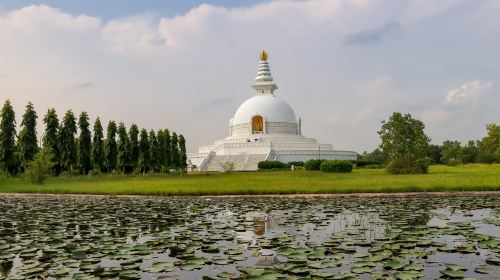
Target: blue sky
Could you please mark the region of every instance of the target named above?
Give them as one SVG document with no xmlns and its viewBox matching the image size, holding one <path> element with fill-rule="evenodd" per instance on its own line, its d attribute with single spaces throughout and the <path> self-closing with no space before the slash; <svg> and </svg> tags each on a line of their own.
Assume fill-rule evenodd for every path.
<svg viewBox="0 0 500 280">
<path fill-rule="evenodd" d="M 427 133 L 435 144 L 448 139 L 462 141 L 484 137 L 486 123 L 500 122 L 500 67 L 499 60 L 500 40 L 500 1 L 496 0 L 383 0 L 225 1 L 0 1 L 0 102 L 10 98 L 17 112 L 18 124 L 27 101 L 32 101 L 41 116 L 48 108 L 55 107 L 61 116 L 70 108 L 76 112 L 87 111 L 92 118 L 99 116 L 106 122 L 110 120 L 123 121 L 128 126 L 133 123 L 150 129 L 169 128 L 184 134 L 188 140 L 188 148 L 192 151 L 199 146 L 227 136 L 229 120 L 242 102 L 253 95 L 252 84 L 257 70 L 259 53 L 263 48 L 270 53 L 269 62 L 278 89 L 276 95 L 290 104 L 302 120 L 302 131 L 305 135 L 333 145 L 337 149 L 372 150 L 380 143 L 377 133 L 381 121 L 395 111 L 407 112 L 424 121 Z"/>
<path fill-rule="evenodd" d="M 157 0 L 63 0 L 41 1 L 11 0 L 0 0 L 0 8 L 7 11 L 21 8 L 26 6 L 43 4 L 61 9 L 62 11 L 73 14 L 86 14 L 95 16 L 107 20 L 119 17 L 124 17 L 144 13 L 150 13 L 156 16 L 165 16 L 169 17 L 185 13 L 194 7 L 207 3 L 217 6 L 230 7 L 242 7 L 254 5 L 263 2 L 267 2 L 264 0 L 224 0 L 212 1 L 190 0 L 165 0 L 167 1 Z"/>
</svg>

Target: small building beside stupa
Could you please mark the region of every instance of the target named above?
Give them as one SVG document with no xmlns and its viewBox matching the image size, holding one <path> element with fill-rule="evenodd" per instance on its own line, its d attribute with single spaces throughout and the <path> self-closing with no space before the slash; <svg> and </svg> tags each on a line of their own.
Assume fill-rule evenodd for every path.
<svg viewBox="0 0 500 280">
<path fill-rule="evenodd" d="M 229 122 L 229 136 L 210 145 L 200 146 L 197 153 L 188 153 L 188 162 L 198 170 L 203 171 L 220 171 L 222 162 L 234 162 L 234 170 L 241 171 L 255 171 L 259 162 L 266 160 L 277 160 L 285 163 L 295 161 L 306 161 L 312 159 L 328 159 L 357 160 L 357 153 L 353 151 L 334 150 L 332 145 L 319 143 L 316 139 L 305 137 L 301 131 L 302 123 L 290 105 L 276 96 L 275 92 L 278 88 L 271 75 L 268 61 L 268 54 L 263 51 L 260 55 L 260 63 L 253 87 L 255 94 L 240 105 L 233 117 Z"/>
</svg>

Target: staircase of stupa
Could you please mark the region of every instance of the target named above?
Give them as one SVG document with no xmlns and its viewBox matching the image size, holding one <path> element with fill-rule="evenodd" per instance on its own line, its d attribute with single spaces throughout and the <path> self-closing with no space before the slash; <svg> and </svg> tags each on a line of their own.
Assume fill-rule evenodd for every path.
<svg viewBox="0 0 500 280">
<path fill-rule="evenodd" d="M 252 171 L 256 170 L 259 162 L 266 159 L 267 155 L 263 154 L 242 154 L 238 155 L 213 155 L 200 169 L 200 171 L 221 171 L 220 164 L 224 162 L 231 162 L 235 164 L 233 171 Z"/>
</svg>

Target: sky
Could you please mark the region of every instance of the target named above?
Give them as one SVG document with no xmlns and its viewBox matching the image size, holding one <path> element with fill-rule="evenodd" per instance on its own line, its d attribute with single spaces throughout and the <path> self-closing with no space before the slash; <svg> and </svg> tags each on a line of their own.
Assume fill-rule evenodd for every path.
<svg viewBox="0 0 500 280">
<path fill-rule="evenodd" d="M 434 144 L 449 140 L 465 141 L 484 137 L 486 123 L 500 122 L 500 1 L 494 0 L 391 0 L 233 1 L 229 0 L 211 1 L 184 0 L 172 1 L 79 0 L 71 1 L 0 1 L 0 102 L 10 99 L 15 109 L 19 126 L 27 102 L 32 101 L 39 116 L 39 132 L 43 131 L 42 119 L 48 108 L 55 107 L 60 117 L 70 108 L 77 114 L 85 110 L 93 120 L 98 116 L 105 122 L 112 120 L 151 129 L 168 128 L 186 136 L 189 151 L 195 151 L 199 145 L 209 144 L 228 135 L 228 123 L 241 103 L 253 95 L 252 85 L 257 71 L 259 51 L 266 50 L 274 79 L 279 88 L 274 94 L 290 104 L 302 121 L 302 133 L 342 150 L 372 151 L 380 142 L 377 132 L 380 128 L 380 122 L 396 111 L 411 114 L 425 123 L 427 133 Z"/>
</svg>

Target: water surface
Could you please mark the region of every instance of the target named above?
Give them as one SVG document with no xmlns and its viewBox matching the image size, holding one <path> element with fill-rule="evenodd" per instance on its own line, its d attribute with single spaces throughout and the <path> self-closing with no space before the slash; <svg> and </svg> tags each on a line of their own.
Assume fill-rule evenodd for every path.
<svg viewBox="0 0 500 280">
<path fill-rule="evenodd" d="M 190 199 L 51 198 L 15 197 L 0 197 L 0 279 L 21 279 L 37 277 L 79 279 L 119 278 L 128 279 L 220 279 L 234 278 L 255 279 L 305 278 L 320 279 L 385 279 L 389 277 L 404 279 L 451 277 L 466 277 L 480 279 L 500 279 L 498 264 L 500 237 L 500 200 L 496 197 L 385 198 L 293 199 L 252 199 L 212 200 Z"/>
</svg>

